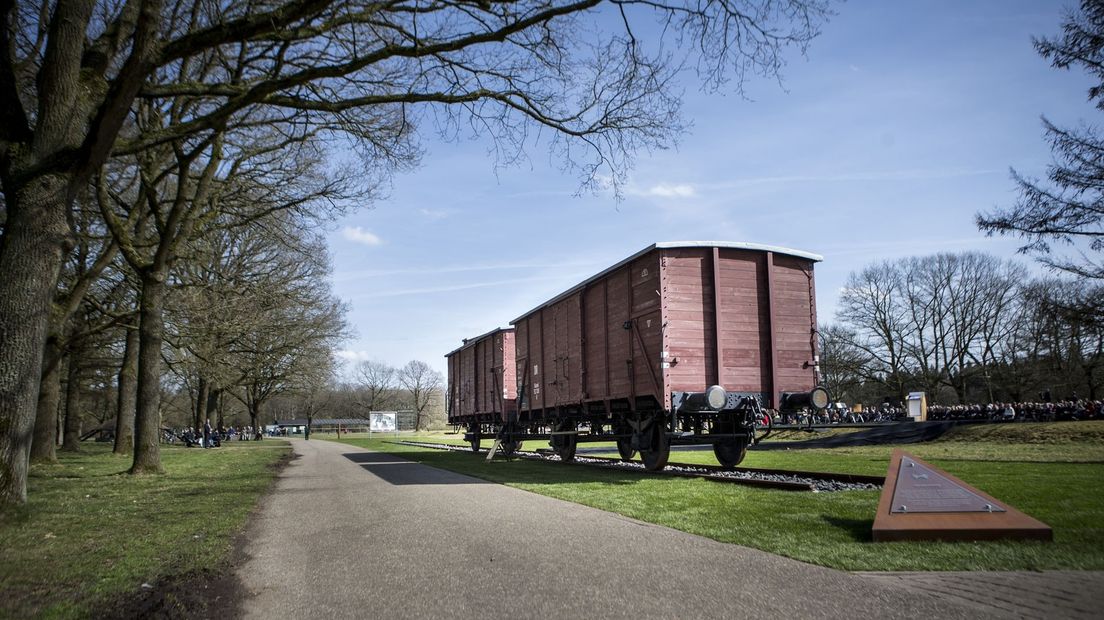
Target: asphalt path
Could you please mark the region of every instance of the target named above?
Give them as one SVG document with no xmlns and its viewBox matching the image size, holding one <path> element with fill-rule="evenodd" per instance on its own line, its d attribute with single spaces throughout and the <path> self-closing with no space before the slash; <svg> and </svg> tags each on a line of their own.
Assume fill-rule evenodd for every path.
<svg viewBox="0 0 1104 620">
<path fill-rule="evenodd" d="M 885 581 L 810 565 L 745 547 L 718 542 L 606 512 L 406 461 L 394 456 L 321 440 L 292 440 L 297 458 L 284 470 L 247 531 L 243 558 L 236 571 L 248 592 L 241 609 L 248 618 L 742 618 L 940 618 L 982 618 L 1006 614 Z"/>
</svg>

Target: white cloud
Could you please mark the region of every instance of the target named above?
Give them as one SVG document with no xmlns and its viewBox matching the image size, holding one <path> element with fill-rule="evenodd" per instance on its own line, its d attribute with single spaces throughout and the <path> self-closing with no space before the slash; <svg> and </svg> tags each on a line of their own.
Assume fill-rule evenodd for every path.
<svg viewBox="0 0 1104 620">
<path fill-rule="evenodd" d="M 420 208 L 419 213 L 431 221 L 435 221 L 447 218 L 452 214 L 447 209 L 434 209 Z"/>
<path fill-rule="evenodd" d="M 335 352 L 336 356 L 344 360 L 351 362 L 358 362 L 367 360 L 371 358 L 371 354 L 367 351 L 359 351 L 342 349 Z"/>
<path fill-rule="evenodd" d="M 342 236 L 347 240 L 366 245 L 375 246 L 382 244 L 382 239 L 369 231 L 359 226 L 353 227 L 347 226 L 342 229 Z"/>
<path fill-rule="evenodd" d="M 666 198 L 686 198 L 696 196 L 696 190 L 694 186 L 689 184 L 676 184 L 660 183 L 642 191 L 637 191 L 631 192 L 639 195 Z"/>
</svg>

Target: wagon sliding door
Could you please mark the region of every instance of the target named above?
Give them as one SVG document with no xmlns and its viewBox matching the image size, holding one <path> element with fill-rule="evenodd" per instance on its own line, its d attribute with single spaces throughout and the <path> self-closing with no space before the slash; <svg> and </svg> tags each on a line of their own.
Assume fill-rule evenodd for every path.
<svg viewBox="0 0 1104 620">
<path fill-rule="evenodd" d="M 582 365 L 582 336 L 581 293 L 575 293 L 546 309 L 545 330 L 546 365 L 545 374 L 547 394 L 549 406 L 574 406 L 579 404 L 583 396 Z"/>
<path fill-rule="evenodd" d="M 720 361 L 719 372 L 720 384 L 730 390 L 759 394 L 767 407 L 777 406 L 773 375 L 771 305 L 769 267 L 770 253 L 717 249 L 709 259 L 712 276 L 717 285 L 715 302 L 707 304 L 717 308 L 717 321 L 710 331 L 716 330 L 719 336 L 716 346 Z"/>
<path fill-rule="evenodd" d="M 663 383 L 661 363 L 663 344 L 662 306 L 661 302 L 662 292 L 659 252 L 651 252 L 630 264 L 629 275 L 628 306 L 630 310 L 630 323 L 628 330 L 631 391 L 639 402 L 642 397 L 653 396 L 656 406 L 667 407 Z"/>
<path fill-rule="evenodd" d="M 527 412 L 544 410 L 546 396 L 544 350 L 541 326 L 544 313 L 543 309 L 522 319 L 515 324 L 515 354 L 516 382 L 518 393 L 519 412 Z"/>
</svg>

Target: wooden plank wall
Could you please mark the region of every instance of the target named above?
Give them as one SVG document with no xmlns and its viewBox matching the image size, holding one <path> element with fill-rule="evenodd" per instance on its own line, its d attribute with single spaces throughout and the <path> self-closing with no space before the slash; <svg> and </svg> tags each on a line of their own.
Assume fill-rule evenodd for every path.
<svg viewBox="0 0 1104 620">
<path fill-rule="evenodd" d="M 813 263 L 796 257 L 775 254 L 773 272 L 775 308 L 775 332 L 777 380 L 778 390 L 803 391 L 812 389 L 816 382 L 814 359 L 816 343 L 815 300 L 813 285 Z"/>
<path fill-rule="evenodd" d="M 513 400 L 516 396 L 515 378 L 513 370 L 514 348 L 514 333 L 510 330 L 503 330 L 471 343 L 448 357 L 448 384 L 451 391 L 451 401 L 450 421 L 461 421 L 474 415 L 497 414 L 501 416 L 514 410 Z"/>
<path fill-rule="evenodd" d="M 663 259 L 664 283 L 664 319 L 668 325 L 664 339 L 668 362 L 678 360 L 666 370 L 666 391 L 697 390 L 718 383 L 730 391 L 769 393 L 768 406 L 775 406 L 778 391 L 810 390 L 815 384 L 813 362 L 815 334 L 814 293 L 811 282 L 813 263 L 805 259 L 766 252 L 719 248 L 682 248 L 666 250 Z M 773 326 L 772 321 L 772 286 L 773 290 Z"/>
<path fill-rule="evenodd" d="M 501 346 L 496 351 L 496 363 L 501 370 L 501 377 L 503 397 L 507 402 L 506 411 L 510 410 L 517 396 L 517 377 L 514 369 L 515 359 L 515 333 L 511 330 L 501 332 Z"/>
<path fill-rule="evenodd" d="M 667 354 L 666 360 L 669 366 L 666 370 L 667 390 L 699 390 L 716 382 L 715 315 L 713 305 L 713 289 L 711 257 L 705 249 L 670 249 L 663 256 L 664 290 L 664 316 L 667 323 L 663 347 Z"/>
<path fill-rule="evenodd" d="M 448 419 L 450 423 L 460 418 L 461 414 L 459 402 L 459 392 L 458 387 L 460 383 L 458 370 L 459 358 L 457 352 L 447 356 L 447 369 L 448 375 L 447 379 L 449 392 L 449 403 L 447 409 Z"/>
<path fill-rule="evenodd" d="M 657 251 L 648 254 L 552 304 L 523 317 L 514 324 L 516 332 L 517 370 L 515 375 L 520 387 L 525 371 L 525 410 L 580 405 L 589 401 L 622 399 L 656 393 L 655 383 L 663 384 L 659 360 L 662 344 L 661 301 L 659 255 Z M 637 340 L 632 329 L 624 329 L 624 323 L 635 321 L 641 338 Z M 629 359 L 635 361 L 630 375 Z M 641 348 L 641 342 L 647 351 L 647 358 Z"/>
<path fill-rule="evenodd" d="M 732 391 L 772 394 L 767 404 L 773 407 L 779 390 L 810 390 L 815 384 L 815 306 L 811 260 L 768 252 L 708 247 L 663 249 L 650 252 L 550 305 L 528 314 L 515 323 L 516 368 L 513 377 L 519 390 L 524 383 L 527 410 L 579 405 L 588 402 L 653 395 L 667 408 L 670 390 L 700 390 L 717 383 Z"/>
<path fill-rule="evenodd" d="M 721 249 L 719 255 L 721 348 L 722 354 L 721 374 L 722 386 L 735 391 L 760 392 L 770 393 L 772 389 L 770 301 L 767 253 Z"/>
</svg>

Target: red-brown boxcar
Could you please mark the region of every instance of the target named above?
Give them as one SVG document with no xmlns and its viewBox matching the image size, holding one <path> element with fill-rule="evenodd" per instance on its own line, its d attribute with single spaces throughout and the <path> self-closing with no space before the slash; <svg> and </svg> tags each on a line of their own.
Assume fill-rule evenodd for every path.
<svg viewBox="0 0 1104 620">
<path fill-rule="evenodd" d="M 478 451 L 480 438 L 479 429 L 485 426 L 493 427 L 500 426 L 513 418 L 516 412 L 516 388 L 514 368 L 514 329 L 504 327 L 465 341 L 463 346 L 447 354 L 449 401 L 447 411 L 449 424 L 464 425 L 476 431 L 469 439 L 474 449 Z"/>
<path fill-rule="evenodd" d="M 806 252 L 748 243 L 720 242 L 673 242 L 653 244 L 516 319 L 516 373 L 519 399 L 517 415 L 510 428 L 519 438 L 543 429 L 551 429 L 552 444 L 564 458 L 573 458 L 576 440 L 615 438 L 626 459 L 639 449 L 649 469 L 664 467 L 670 441 L 712 443 L 721 463 L 733 467 L 743 456 L 763 407 L 776 409 L 793 396 L 823 407 L 828 394 L 817 386 L 817 341 L 813 265 L 822 258 Z"/>
</svg>

